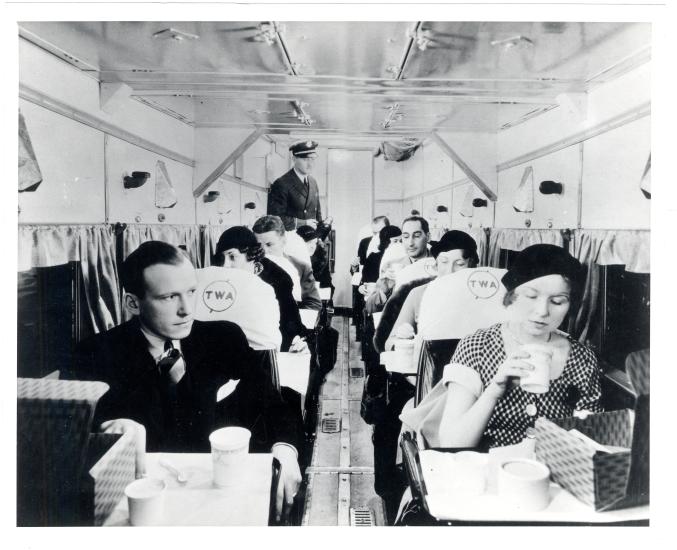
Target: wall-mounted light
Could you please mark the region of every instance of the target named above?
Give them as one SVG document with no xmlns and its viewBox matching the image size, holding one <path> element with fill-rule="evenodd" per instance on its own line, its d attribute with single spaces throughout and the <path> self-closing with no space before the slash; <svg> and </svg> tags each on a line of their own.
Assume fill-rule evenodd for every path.
<svg viewBox="0 0 677 550">
<path fill-rule="evenodd" d="M 472 202 L 472 206 L 475 208 L 487 207 L 488 203 L 487 199 L 475 198 Z"/>
<path fill-rule="evenodd" d="M 253 202 L 248 202 L 244 204 L 244 209 L 248 210 L 246 209 L 255 210 L 256 208 L 256 204 Z"/>
<path fill-rule="evenodd" d="M 442 205 L 438 205 L 435 210 L 439 213 L 444 213 L 448 212 L 448 208 L 446 206 Z"/>
<path fill-rule="evenodd" d="M 412 209 L 410 215 L 415 216 L 420 216 L 420 211 L 416 209 Z"/>
<path fill-rule="evenodd" d="M 204 195 L 203 196 L 203 202 L 206 203 L 214 202 L 220 195 L 220 191 L 210 191 Z"/>
<path fill-rule="evenodd" d="M 545 195 L 554 194 L 559 195 L 563 194 L 563 185 L 562 183 L 546 180 L 539 183 L 539 189 L 540 193 Z"/>
<path fill-rule="evenodd" d="M 148 179 L 151 173 L 139 171 L 133 171 L 131 176 L 124 176 L 123 180 L 124 188 L 129 189 L 141 187 Z"/>
</svg>

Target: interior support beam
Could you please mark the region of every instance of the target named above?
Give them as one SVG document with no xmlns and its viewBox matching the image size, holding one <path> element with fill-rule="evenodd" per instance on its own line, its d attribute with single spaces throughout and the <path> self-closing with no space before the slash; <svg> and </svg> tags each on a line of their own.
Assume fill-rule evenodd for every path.
<svg viewBox="0 0 677 550">
<path fill-rule="evenodd" d="M 222 176 L 227 169 L 250 147 L 255 143 L 265 130 L 264 128 L 257 128 L 229 155 L 224 160 L 193 192 L 194 197 L 196 198 L 203 194 L 218 178 Z"/>
<path fill-rule="evenodd" d="M 495 202 L 497 200 L 497 196 L 493 191 L 462 159 L 434 130 L 430 135 L 431 139 L 458 165 L 474 185 L 475 184 L 488 199 Z"/>
</svg>

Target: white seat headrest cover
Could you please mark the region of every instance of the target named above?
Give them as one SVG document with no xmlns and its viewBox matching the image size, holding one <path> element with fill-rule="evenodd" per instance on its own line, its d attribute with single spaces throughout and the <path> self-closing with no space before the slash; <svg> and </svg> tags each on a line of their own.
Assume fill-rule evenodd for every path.
<svg viewBox="0 0 677 550">
<path fill-rule="evenodd" d="M 279 329 L 279 307 L 273 288 L 252 273 L 243 270 L 212 266 L 197 270 L 198 290 L 195 318 L 201 321 L 227 320 L 236 323 L 243 330 L 252 349 L 280 349 L 282 338 Z"/>
<path fill-rule="evenodd" d="M 478 330 L 506 320 L 508 315 L 502 301 L 506 291 L 500 280 L 507 270 L 489 267 L 479 267 L 471 269 L 465 269 L 438 278 L 429 283 L 423 295 L 420 308 L 418 327 L 420 335 L 426 340 L 447 339 L 460 339 Z"/>
</svg>

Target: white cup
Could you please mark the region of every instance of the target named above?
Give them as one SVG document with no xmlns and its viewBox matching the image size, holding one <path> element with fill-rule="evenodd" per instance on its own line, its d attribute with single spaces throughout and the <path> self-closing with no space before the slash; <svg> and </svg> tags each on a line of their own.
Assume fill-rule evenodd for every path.
<svg viewBox="0 0 677 550">
<path fill-rule="evenodd" d="M 544 464 L 535 460 L 520 458 L 513 458 L 500 462 L 498 474 L 498 495 L 519 511 L 531 512 L 543 510 L 548 506 L 550 501 L 549 486 L 550 469 Z"/>
<path fill-rule="evenodd" d="M 244 479 L 242 474 L 248 453 L 251 434 L 249 430 L 239 427 L 225 427 L 212 432 L 209 437 L 213 464 L 213 481 L 215 486 L 222 488 L 231 487 L 236 485 Z"/>
<path fill-rule="evenodd" d="M 406 371 L 411 370 L 413 364 L 414 346 L 414 339 L 401 339 L 397 338 L 394 342 L 395 360 L 399 371 Z"/>
<path fill-rule="evenodd" d="M 541 394 L 549 392 L 550 371 L 553 353 L 550 347 L 540 344 L 528 344 L 521 346 L 522 351 L 529 353 L 529 357 L 523 360 L 529 363 L 535 368 L 528 374 L 520 379 L 520 384 L 523 390 L 532 393 Z"/>
<path fill-rule="evenodd" d="M 149 478 L 143 478 L 130 483 L 125 489 L 125 494 L 128 499 L 128 503 L 129 519 L 132 526 L 147 526 L 160 525 L 164 506 L 164 492 L 166 488 L 166 484 L 164 480 Z"/>
</svg>

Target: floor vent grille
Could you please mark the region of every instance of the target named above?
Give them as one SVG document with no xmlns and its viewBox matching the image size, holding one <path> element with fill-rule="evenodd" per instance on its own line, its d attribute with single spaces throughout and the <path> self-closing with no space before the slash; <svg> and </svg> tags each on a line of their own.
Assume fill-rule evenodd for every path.
<svg viewBox="0 0 677 550">
<path fill-rule="evenodd" d="M 375 526 L 375 518 L 373 510 L 371 508 L 363 507 L 358 508 L 350 508 L 350 526 L 361 527 L 370 527 Z"/>
<path fill-rule="evenodd" d="M 321 426 L 321 431 L 324 433 L 337 433 L 341 431 L 341 422 L 339 418 L 332 417 L 322 419 Z"/>
</svg>

